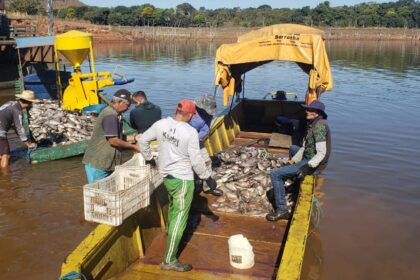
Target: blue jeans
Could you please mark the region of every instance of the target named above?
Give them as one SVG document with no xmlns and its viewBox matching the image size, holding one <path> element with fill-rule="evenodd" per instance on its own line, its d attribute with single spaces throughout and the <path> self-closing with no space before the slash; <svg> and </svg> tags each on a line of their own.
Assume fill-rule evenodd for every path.
<svg viewBox="0 0 420 280">
<path fill-rule="evenodd" d="M 111 173 L 111 172 L 104 170 L 92 167 L 92 166 L 85 164 L 85 169 L 87 177 L 87 179 L 89 184 L 93 183 L 101 179 L 108 177 Z"/>
<path fill-rule="evenodd" d="M 287 179 L 291 179 L 295 177 L 302 166 L 303 166 L 309 161 L 304 157 L 300 162 L 290 165 L 274 169 L 271 174 L 271 179 L 273 186 L 275 201 L 275 208 L 278 209 L 283 209 L 281 210 L 287 209 L 286 201 L 285 196 L 285 190 L 284 183 Z M 292 145 L 289 150 L 290 157 L 297 153 L 300 147 Z"/>
</svg>

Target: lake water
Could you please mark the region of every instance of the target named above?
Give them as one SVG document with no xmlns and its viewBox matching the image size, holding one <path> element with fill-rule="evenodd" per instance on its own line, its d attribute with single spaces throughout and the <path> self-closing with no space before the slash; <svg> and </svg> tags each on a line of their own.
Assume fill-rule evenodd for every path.
<svg viewBox="0 0 420 280">
<path fill-rule="evenodd" d="M 309 238 L 303 279 L 418 279 L 420 251 L 420 125 L 420 49 L 418 44 L 407 42 L 363 42 L 333 41 L 327 43 L 334 81 L 334 89 L 321 97 L 326 105 L 333 137 L 333 149 L 329 165 L 323 175 L 323 184 L 317 192 L 323 212 L 319 227 Z M 9 171 L 0 175 L 0 279 L 56 279 L 63 260 L 95 226 L 83 221 L 82 186 L 86 180 L 80 157 L 30 166 L 21 158 L 14 158 Z M 95 50 L 97 70 L 115 71 L 136 79 L 134 83 L 127 85 L 128 90 L 145 90 L 151 101 L 161 106 L 165 115 L 171 115 L 178 100 L 213 92 L 213 58 L 219 43 L 137 43 L 116 45 L 97 44 Z M 246 77 L 245 96 L 259 98 L 271 91 L 280 90 L 295 92 L 303 99 L 308 77 L 293 63 L 273 62 L 248 73 Z M 11 91 L 1 91 L 0 102 L 11 98 Z"/>
</svg>

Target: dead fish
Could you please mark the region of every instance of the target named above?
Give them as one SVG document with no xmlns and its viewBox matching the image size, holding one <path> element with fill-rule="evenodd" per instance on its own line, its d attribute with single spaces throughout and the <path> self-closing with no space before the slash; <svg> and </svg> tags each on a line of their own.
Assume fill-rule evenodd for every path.
<svg viewBox="0 0 420 280">
<path fill-rule="evenodd" d="M 84 140 L 89 139 L 93 131 L 94 125 L 96 118 L 91 116 L 81 116 L 77 113 L 68 112 L 62 109 L 57 101 L 49 100 L 42 100 L 41 102 L 33 104 L 32 108 L 29 111 L 29 128 L 32 135 L 37 142 L 39 142 L 45 139 L 51 142 L 53 145 L 65 143 L 72 143 Z"/>
<path fill-rule="evenodd" d="M 227 192 L 226 195 L 226 196 L 229 200 L 233 202 L 238 200 L 238 197 L 236 193 L 231 192 Z"/>
<path fill-rule="evenodd" d="M 231 212 L 236 212 L 236 209 L 224 206 L 223 207 L 219 207 L 218 206 L 217 211 L 230 213 Z"/>
<path fill-rule="evenodd" d="M 265 192 L 272 188 L 270 181 L 270 174 L 272 169 L 282 166 L 286 158 L 281 158 L 269 153 L 264 149 L 258 149 L 254 147 L 245 147 L 238 150 L 233 149 L 222 151 L 216 155 L 221 161 L 221 166 L 213 170 L 215 179 L 216 178 L 220 188 L 224 191 L 224 195 L 215 202 L 212 206 L 216 212 L 227 207 L 228 211 L 241 213 L 245 215 L 259 216 L 263 216 L 273 208 L 270 203 Z"/>
</svg>

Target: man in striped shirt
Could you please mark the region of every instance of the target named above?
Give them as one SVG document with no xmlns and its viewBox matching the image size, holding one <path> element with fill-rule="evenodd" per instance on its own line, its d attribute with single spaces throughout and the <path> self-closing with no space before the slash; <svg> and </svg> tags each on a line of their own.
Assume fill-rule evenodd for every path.
<svg viewBox="0 0 420 280">
<path fill-rule="evenodd" d="M 10 150 L 7 137 L 7 133 L 9 129 L 13 127 L 22 142 L 29 148 L 33 148 L 37 147 L 37 143 L 32 143 L 29 141 L 22 124 L 22 116 L 23 110 L 30 108 L 33 102 L 39 101 L 35 99 L 35 95 L 33 91 L 25 90 L 20 94 L 16 94 L 18 101 L 11 101 L 4 104 L 0 107 L 0 167 L 4 168 L 8 167 L 9 163 L 10 154 Z"/>
</svg>

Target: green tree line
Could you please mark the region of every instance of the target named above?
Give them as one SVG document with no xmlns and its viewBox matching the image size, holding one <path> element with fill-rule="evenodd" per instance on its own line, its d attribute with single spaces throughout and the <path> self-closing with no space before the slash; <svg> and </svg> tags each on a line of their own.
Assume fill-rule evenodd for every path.
<svg viewBox="0 0 420 280">
<path fill-rule="evenodd" d="M 280 23 L 293 23 L 318 26 L 345 27 L 395 27 L 416 28 L 420 27 L 420 2 L 415 0 L 400 0 L 395 2 L 381 3 L 368 2 L 351 6 L 343 6 L 331 7 L 328 0 L 311 9 L 309 6 L 295 9 L 285 8 L 273 8 L 268 5 L 263 5 L 256 8 L 232 8 L 208 9 L 201 7 L 197 9 L 187 2 L 168 9 L 159 8 L 149 4 L 128 7 L 124 6 L 119 6 L 112 8 L 104 8 L 92 6 L 72 7 L 63 8 L 54 11 L 56 16 L 63 19 L 79 19 L 86 20 L 94 24 L 134 26 L 161 26 L 190 27 L 209 26 L 213 27 L 230 26 L 241 26 L 245 27 L 264 26 Z M 40 0 L 12 0 L 8 10 L 24 12 L 31 14 L 40 14 L 45 13 Z"/>
</svg>

